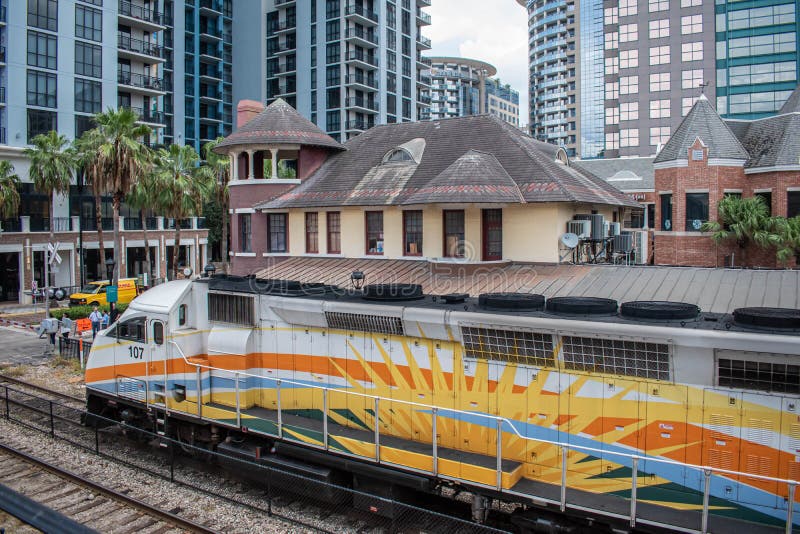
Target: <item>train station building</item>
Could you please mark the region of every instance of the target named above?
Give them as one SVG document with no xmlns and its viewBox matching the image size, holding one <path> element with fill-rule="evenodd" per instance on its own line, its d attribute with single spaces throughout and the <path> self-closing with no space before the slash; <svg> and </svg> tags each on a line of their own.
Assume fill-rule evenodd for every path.
<svg viewBox="0 0 800 534">
<path fill-rule="evenodd" d="M 258 102 L 239 102 L 239 127 L 216 148 L 231 157 L 230 200 L 233 273 L 248 274 L 288 257 L 409 259 L 434 263 L 463 263 L 558 262 L 560 237 L 575 213 L 600 213 L 609 221 L 624 221 L 627 212 L 641 207 L 637 202 L 589 172 L 574 166 L 563 149 L 534 140 L 495 116 L 483 115 L 422 122 L 376 126 L 342 145 L 324 133 L 280 99 L 262 111 Z"/>
</svg>

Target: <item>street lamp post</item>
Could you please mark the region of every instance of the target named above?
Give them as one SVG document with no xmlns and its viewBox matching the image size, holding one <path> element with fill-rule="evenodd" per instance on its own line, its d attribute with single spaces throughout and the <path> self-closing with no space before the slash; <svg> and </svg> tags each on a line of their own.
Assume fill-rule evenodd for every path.
<svg viewBox="0 0 800 534">
<path fill-rule="evenodd" d="M 107 277 L 110 283 L 114 282 L 113 281 L 113 277 L 115 265 L 115 262 L 113 258 L 108 258 L 105 262 L 106 269 L 107 273 Z"/>
</svg>

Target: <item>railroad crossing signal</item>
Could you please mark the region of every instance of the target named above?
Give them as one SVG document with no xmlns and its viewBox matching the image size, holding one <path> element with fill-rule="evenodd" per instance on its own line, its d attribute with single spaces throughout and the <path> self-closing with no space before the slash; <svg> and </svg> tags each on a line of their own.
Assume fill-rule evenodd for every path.
<svg viewBox="0 0 800 534">
<path fill-rule="evenodd" d="M 56 241 L 55 245 L 48 243 L 47 248 L 50 257 L 49 262 L 50 266 L 54 266 L 62 264 L 62 259 L 58 252 L 60 247 L 60 243 Z"/>
</svg>

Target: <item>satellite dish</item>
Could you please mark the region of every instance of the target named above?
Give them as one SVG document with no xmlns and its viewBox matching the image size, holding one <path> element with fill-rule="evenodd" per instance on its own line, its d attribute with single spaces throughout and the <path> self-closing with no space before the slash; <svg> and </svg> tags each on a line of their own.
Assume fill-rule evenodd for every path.
<svg viewBox="0 0 800 534">
<path fill-rule="evenodd" d="M 578 246 L 579 242 L 579 238 L 576 234 L 572 233 L 566 233 L 560 236 L 560 243 L 565 247 L 569 249 L 573 249 Z"/>
</svg>

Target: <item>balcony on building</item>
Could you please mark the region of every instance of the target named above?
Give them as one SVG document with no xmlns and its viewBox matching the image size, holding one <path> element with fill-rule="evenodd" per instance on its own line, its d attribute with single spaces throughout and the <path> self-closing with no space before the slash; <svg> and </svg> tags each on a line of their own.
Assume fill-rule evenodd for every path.
<svg viewBox="0 0 800 534">
<path fill-rule="evenodd" d="M 277 93 L 274 94 L 275 97 L 285 98 L 292 95 L 296 95 L 296 83 L 292 80 L 287 80 L 287 83 L 279 83 L 277 86 Z"/>
<path fill-rule="evenodd" d="M 346 40 L 350 41 L 352 44 L 360 46 L 364 48 L 372 48 L 377 47 L 379 43 L 378 38 L 372 31 L 367 31 L 360 27 L 349 27 L 346 31 L 345 36 Z"/>
<path fill-rule="evenodd" d="M 347 53 L 346 60 L 349 62 L 366 69 L 378 69 L 378 60 L 377 56 L 364 53 L 363 51 L 357 50 L 351 50 Z"/>
<path fill-rule="evenodd" d="M 165 62 L 164 49 L 156 43 L 144 41 L 140 39 L 132 38 L 129 33 L 118 32 L 118 57 L 143 61 L 150 63 L 157 62 Z"/>
<path fill-rule="evenodd" d="M 432 81 L 430 76 L 425 75 L 421 75 L 417 77 L 417 85 L 422 86 L 430 86 Z"/>
<path fill-rule="evenodd" d="M 205 63 L 200 65 L 199 72 L 200 79 L 206 79 L 204 80 L 216 82 L 222 79 L 222 72 L 220 68 L 212 64 Z"/>
<path fill-rule="evenodd" d="M 291 17 L 286 19 L 278 21 L 274 28 L 274 34 L 279 35 L 294 31 L 295 31 L 296 27 L 296 17 Z"/>
<path fill-rule="evenodd" d="M 270 55 L 280 56 L 290 54 L 296 52 L 296 44 L 294 39 L 288 39 L 288 38 L 283 41 L 272 47 Z"/>
<path fill-rule="evenodd" d="M 223 14 L 222 0 L 199 0 L 199 7 L 201 15 L 210 16 L 219 16 Z"/>
<path fill-rule="evenodd" d="M 418 34 L 417 37 L 417 42 L 418 48 L 424 49 L 428 49 L 428 50 L 432 48 L 432 44 L 431 39 L 428 38 Z"/>
<path fill-rule="evenodd" d="M 7 20 L 7 10 L 6 6 L 0 6 L 0 26 L 2 26 L 6 24 Z"/>
<path fill-rule="evenodd" d="M 0 87 L 0 106 L 5 106 L 6 102 L 6 88 L 4 87 Z"/>
<path fill-rule="evenodd" d="M 370 91 L 378 91 L 378 80 L 373 76 L 364 75 L 363 73 L 350 73 L 345 78 L 345 84 L 359 90 Z"/>
<path fill-rule="evenodd" d="M 5 65 L 6 63 L 6 47 L 4 46 L 0 46 L 0 65 Z"/>
<path fill-rule="evenodd" d="M 284 77 L 288 75 L 296 73 L 296 65 L 293 61 L 292 63 L 284 62 L 285 63 L 271 64 L 267 66 L 267 77 L 270 78 L 280 77 Z"/>
<path fill-rule="evenodd" d="M 210 62 L 214 63 L 222 60 L 220 50 L 218 44 L 214 44 L 207 42 L 201 42 L 199 49 L 199 58 L 201 62 Z"/>
<path fill-rule="evenodd" d="M 118 84 L 132 93 L 154 96 L 159 96 L 165 94 L 166 88 L 162 78 L 147 75 L 140 73 L 134 73 L 118 70 Z"/>
<path fill-rule="evenodd" d="M 209 21 L 204 22 L 202 20 L 199 26 L 199 36 L 201 41 L 212 42 L 218 42 L 222 41 L 222 37 L 221 33 L 219 29 L 213 22 Z"/>
<path fill-rule="evenodd" d="M 149 5 L 126 0 L 119 0 L 118 18 L 128 26 L 139 28 L 151 32 L 160 31 L 166 29 L 166 21 L 164 15 Z"/>
<path fill-rule="evenodd" d="M 421 10 L 421 8 L 417 8 L 416 14 L 417 20 L 419 25 L 431 25 L 432 20 L 430 15 Z"/>
<path fill-rule="evenodd" d="M 144 123 L 153 126 L 162 127 L 166 125 L 165 116 L 164 112 L 156 110 L 138 107 L 132 107 L 130 108 L 138 117 L 138 122 Z"/>
<path fill-rule="evenodd" d="M 215 87 L 204 84 L 201 84 L 199 96 L 201 101 L 205 101 L 212 102 L 216 103 L 222 100 L 222 96 L 220 91 Z"/>
<path fill-rule="evenodd" d="M 217 108 L 216 104 L 209 105 L 207 104 L 201 103 L 200 108 L 200 122 L 203 122 L 211 124 L 216 123 L 222 123 L 222 114 Z"/>
<path fill-rule="evenodd" d="M 419 7 L 430 7 L 431 5 L 431 0 L 417 0 L 416 5 Z"/>
<path fill-rule="evenodd" d="M 378 25 L 379 20 L 378 15 L 376 12 L 366 9 L 362 5 L 350 4 L 346 6 L 345 15 L 348 19 L 365 26 L 373 26 Z"/>
<path fill-rule="evenodd" d="M 275 0 L 275 7 L 278 9 L 285 9 L 292 6 L 296 5 L 296 0 Z"/>
<path fill-rule="evenodd" d="M 349 133 L 353 133 L 362 132 L 374 126 L 374 122 L 362 119 L 352 119 L 345 122 L 345 130 Z"/>
<path fill-rule="evenodd" d="M 378 102 L 359 96 L 353 96 L 346 99 L 345 105 L 349 110 L 358 111 L 366 113 L 377 113 L 379 110 Z"/>
</svg>

